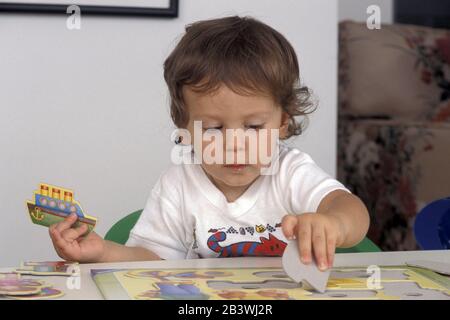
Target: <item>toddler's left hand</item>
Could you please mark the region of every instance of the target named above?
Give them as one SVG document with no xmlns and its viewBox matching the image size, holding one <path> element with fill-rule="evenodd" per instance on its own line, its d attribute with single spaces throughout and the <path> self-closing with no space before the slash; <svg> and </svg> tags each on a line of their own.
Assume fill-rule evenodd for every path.
<svg viewBox="0 0 450 320">
<path fill-rule="evenodd" d="M 320 270 L 324 271 L 333 266 L 334 256 L 336 247 L 338 247 L 344 242 L 345 236 L 345 231 L 342 222 L 336 217 L 332 215 L 317 213 L 306 213 L 297 215 L 285 215 L 282 221 L 282 229 L 284 234 L 287 239 L 292 240 L 297 239 L 299 246 L 299 253 L 302 262 L 306 264 L 311 263 L 313 254 L 316 262 Z"/>
</svg>

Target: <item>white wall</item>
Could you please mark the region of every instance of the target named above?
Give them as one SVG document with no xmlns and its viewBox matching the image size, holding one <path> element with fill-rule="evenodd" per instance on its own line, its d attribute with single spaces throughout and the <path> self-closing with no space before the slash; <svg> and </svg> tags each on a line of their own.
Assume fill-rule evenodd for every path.
<svg viewBox="0 0 450 320">
<path fill-rule="evenodd" d="M 25 201 L 30 198 L 41 181 L 74 189 L 76 198 L 81 202 L 86 212 L 99 218 L 97 231 L 103 235 L 112 224 L 127 213 L 143 207 L 150 190 L 162 170 L 169 165 L 169 152 L 172 144 L 169 139 L 172 128 L 168 113 L 168 102 L 161 64 L 188 23 L 200 19 L 212 18 L 230 14 L 252 15 L 268 23 L 283 33 L 291 41 L 299 56 L 302 77 L 320 99 L 320 105 L 305 136 L 296 140 L 295 144 L 311 154 L 326 171 L 335 175 L 336 135 L 337 4 L 333 1 L 325 0 L 200 0 L 192 1 L 180 0 L 180 17 L 174 20 L 142 18 L 82 17 L 82 30 L 70 31 L 65 28 L 65 16 L 0 15 L 0 250 L 0 266 L 14 266 L 22 260 L 36 260 L 57 259 L 45 228 L 31 224 L 26 212 Z"/>
<path fill-rule="evenodd" d="M 381 10 L 381 21 L 388 24 L 393 22 L 393 0 L 338 0 L 339 21 L 348 20 L 352 20 L 360 22 L 365 22 L 368 16 L 366 12 L 367 8 L 371 5 L 378 5 Z"/>
</svg>

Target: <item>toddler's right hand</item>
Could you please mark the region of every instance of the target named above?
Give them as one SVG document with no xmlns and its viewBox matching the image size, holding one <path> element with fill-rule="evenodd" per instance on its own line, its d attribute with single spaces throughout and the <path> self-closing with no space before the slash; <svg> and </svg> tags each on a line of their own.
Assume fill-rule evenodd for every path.
<svg viewBox="0 0 450 320">
<path fill-rule="evenodd" d="M 59 223 L 51 225 L 49 228 L 49 233 L 56 251 L 60 257 L 68 261 L 74 261 L 82 263 L 93 262 L 99 262 L 105 250 L 105 240 L 94 232 L 90 232 L 88 235 L 84 236 L 88 229 L 88 227 L 84 224 L 76 228 L 72 228 L 72 226 L 77 220 L 77 214 L 72 214 L 63 221 Z"/>
</svg>

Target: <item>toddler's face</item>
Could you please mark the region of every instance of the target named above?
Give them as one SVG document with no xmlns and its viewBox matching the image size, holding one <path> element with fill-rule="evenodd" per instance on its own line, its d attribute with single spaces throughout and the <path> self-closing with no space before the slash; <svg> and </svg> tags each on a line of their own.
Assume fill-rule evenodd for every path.
<svg viewBox="0 0 450 320">
<path fill-rule="evenodd" d="M 222 162 L 210 164 L 202 160 L 203 169 L 216 185 L 224 187 L 245 187 L 252 183 L 260 174 L 263 167 L 268 167 L 267 160 L 262 161 L 261 154 L 271 157 L 272 153 L 271 142 L 271 130 L 279 130 L 280 139 L 286 134 L 288 117 L 283 111 L 281 107 L 276 104 L 271 97 L 260 95 L 240 95 L 223 85 L 218 90 L 207 94 L 195 92 L 188 87 L 184 88 L 183 93 L 189 116 L 189 121 L 186 129 L 190 132 L 191 137 L 195 137 L 194 126 L 196 121 L 201 121 L 201 130 L 203 135 L 202 144 L 202 150 L 195 150 L 196 156 L 201 152 L 203 156 L 211 155 L 217 159 L 223 159 Z M 215 135 L 221 133 L 223 139 L 215 141 Z M 239 134 L 244 132 L 251 133 L 245 136 Z M 216 150 L 219 145 L 221 150 Z M 250 138 L 253 133 L 254 138 Z"/>
</svg>

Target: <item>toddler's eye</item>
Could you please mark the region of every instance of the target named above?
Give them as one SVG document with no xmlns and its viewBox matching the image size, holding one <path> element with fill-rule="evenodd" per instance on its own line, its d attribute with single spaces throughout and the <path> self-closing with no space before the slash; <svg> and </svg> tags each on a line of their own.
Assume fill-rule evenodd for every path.
<svg viewBox="0 0 450 320">
<path fill-rule="evenodd" d="M 260 125 L 249 125 L 245 126 L 249 129 L 252 129 L 257 130 L 263 128 L 264 125 L 262 124 Z"/>
<path fill-rule="evenodd" d="M 218 126 L 214 127 L 208 127 L 202 129 L 206 131 L 221 130 L 222 128 L 222 126 Z"/>
</svg>

